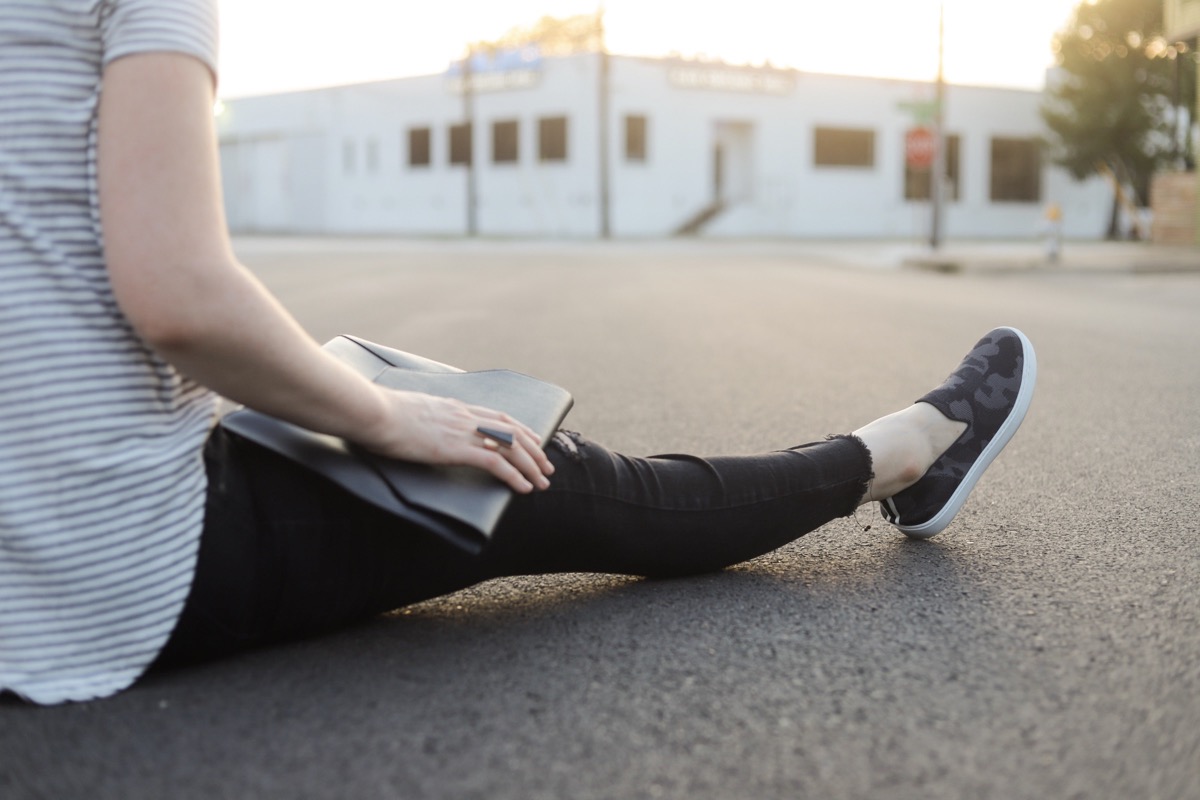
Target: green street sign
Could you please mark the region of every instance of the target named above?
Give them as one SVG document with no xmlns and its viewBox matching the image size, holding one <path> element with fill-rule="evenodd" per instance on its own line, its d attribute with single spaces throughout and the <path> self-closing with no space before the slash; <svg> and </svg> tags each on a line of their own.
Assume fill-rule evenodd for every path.
<svg viewBox="0 0 1200 800">
<path fill-rule="evenodd" d="M 929 101 L 904 101 L 897 103 L 897 108 L 911 114 L 918 125 L 929 125 L 936 119 L 939 108 L 939 103 L 935 100 Z"/>
</svg>

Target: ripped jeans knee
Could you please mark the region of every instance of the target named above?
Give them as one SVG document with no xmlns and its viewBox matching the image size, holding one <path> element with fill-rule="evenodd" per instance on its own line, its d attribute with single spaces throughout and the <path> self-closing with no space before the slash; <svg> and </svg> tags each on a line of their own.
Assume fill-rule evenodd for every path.
<svg viewBox="0 0 1200 800">
<path fill-rule="evenodd" d="M 587 444 L 582 435 L 576 432 L 559 429 L 552 437 L 548 445 L 562 454 L 572 463 L 580 463 L 583 457 L 582 450 Z"/>
</svg>

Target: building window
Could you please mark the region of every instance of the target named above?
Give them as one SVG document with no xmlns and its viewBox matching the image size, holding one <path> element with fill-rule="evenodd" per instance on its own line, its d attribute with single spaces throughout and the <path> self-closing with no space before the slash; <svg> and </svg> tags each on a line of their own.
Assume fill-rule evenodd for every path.
<svg viewBox="0 0 1200 800">
<path fill-rule="evenodd" d="M 519 146 L 518 133 L 518 120 L 494 122 L 492 128 L 492 157 L 493 163 L 512 163 L 518 161 Z"/>
<path fill-rule="evenodd" d="M 348 139 L 343 141 L 342 154 L 343 172 L 348 175 L 355 173 L 356 169 L 357 157 L 356 146 L 354 141 Z"/>
<path fill-rule="evenodd" d="M 646 162 L 646 136 L 647 118 L 642 115 L 626 115 L 625 120 L 625 128 L 624 135 L 626 160 L 632 162 Z"/>
<path fill-rule="evenodd" d="M 960 184 L 960 162 L 961 140 L 958 135 L 950 135 L 945 138 L 946 152 L 946 175 L 947 179 L 945 200 L 959 200 Z M 905 164 L 905 199 L 913 201 L 926 201 L 932 199 L 932 166 L 923 168 L 914 168 Z"/>
<path fill-rule="evenodd" d="M 408 163 L 410 167 L 431 165 L 431 130 L 427 127 L 420 128 L 409 128 L 408 133 Z"/>
<path fill-rule="evenodd" d="M 550 117 L 539 119 L 539 161 L 565 161 L 567 157 L 567 117 Z"/>
<path fill-rule="evenodd" d="M 814 146 L 814 165 L 823 166 L 873 167 L 875 162 L 875 134 L 874 130 L 858 129 L 828 128 L 820 127 L 815 129 Z"/>
<path fill-rule="evenodd" d="M 991 143 L 991 180 L 990 197 L 993 202 L 1039 202 L 1041 198 L 1041 149 L 1038 139 L 994 138 Z"/>
<path fill-rule="evenodd" d="M 472 131 L 469 122 L 451 126 L 449 130 L 449 137 L 450 165 L 464 165 L 472 163 Z"/>
<path fill-rule="evenodd" d="M 373 174 L 379 171 L 379 150 L 378 141 L 372 137 L 366 141 L 364 158 L 365 164 L 364 170 L 368 174 Z"/>
</svg>

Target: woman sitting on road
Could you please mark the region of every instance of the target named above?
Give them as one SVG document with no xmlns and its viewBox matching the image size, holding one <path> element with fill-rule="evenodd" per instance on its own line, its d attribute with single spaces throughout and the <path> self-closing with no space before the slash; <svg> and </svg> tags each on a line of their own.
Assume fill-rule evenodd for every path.
<svg viewBox="0 0 1200 800">
<path fill-rule="evenodd" d="M 499 413 L 428 395 L 381 389 L 324 352 L 233 257 L 223 215 L 212 113 L 216 68 L 215 0 L 7 0 L 0 9 L 0 393 L 0 687 L 42 704 L 110 695 L 131 685 L 154 664 L 183 663 L 331 629 L 497 576 L 572 571 L 673 575 L 715 570 L 772 550 L 871 500 L 908 536 L 933 536 L 949 523 L 984 470 L 1016 431 L 1030 402 L 1035 378 L 1034 351 L 1022 333 L 1003 327 L 986 334 L 948 380 L 918 402 L 844 436 L 755 456 L 631 458 L 563 432 L 543 447 L 529 429 Z M 214 428 L 217 395 L 395 458 L 484 469 L 517 493 L 489 546 L 470 555 L 365 504 L 301 467 Z M 512 435 L 509 448 L 487 448 L 480 427 Z"/>
</svg>

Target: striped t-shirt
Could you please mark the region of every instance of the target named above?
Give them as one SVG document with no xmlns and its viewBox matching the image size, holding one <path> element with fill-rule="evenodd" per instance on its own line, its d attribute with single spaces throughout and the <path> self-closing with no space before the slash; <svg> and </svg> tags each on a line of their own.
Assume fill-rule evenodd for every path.
<svg viewBox="0 0 1200 800">
<path fill-rule="evenodd" d="M 171 632 L 190 586 L 203 517 L 206 482 L 201 451 L 213 420 L 214 396 L 181 376 L 146 347 L 117 307 L 104 265 L 96 195 L 96 116 L 102 66 L 119 57 L 146 51 L 182 52 L 197 57 L 216 72 L 216 0 L 3 0 L 0 4 L 0 686 L 41 704 L 101 697 L 126 688 L 144 672 Z"/>
</svg>

